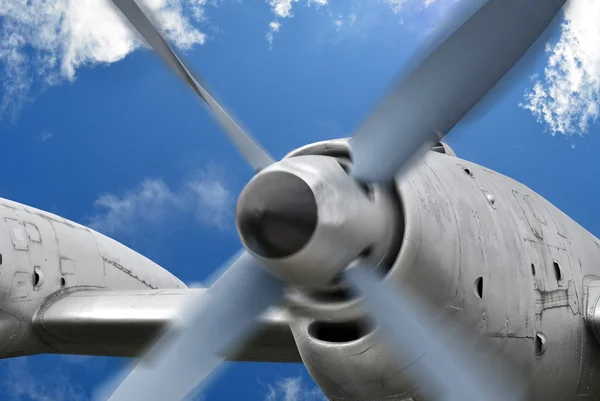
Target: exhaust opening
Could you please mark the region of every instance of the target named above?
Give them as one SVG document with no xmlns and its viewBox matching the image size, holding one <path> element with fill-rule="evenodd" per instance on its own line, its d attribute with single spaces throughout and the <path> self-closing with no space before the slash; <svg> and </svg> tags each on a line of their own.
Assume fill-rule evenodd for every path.
<svg viewBox="0 0 600 401">
<path fill-rule="evenodd" d="M 311 291 L 306 294 L 313 300 L 317 302 L 326 303 L 341 303 L 346 302 L 354 298 L 354 294 L 347 289 L 348 288 L 340 287 L 332 291 Z"/>
<path fill-rule="evenodd" d="M 372 332 L 374 328 L 364 320 L 355 320 L 357 321 L 339 322 L 320 322 L 322 321 L 313 322 L 309 327 L 308 332 L 310 336 L 320 341 L 332 343 L 345 343 L 355 341 L 363 337 Z"/>
</svg>

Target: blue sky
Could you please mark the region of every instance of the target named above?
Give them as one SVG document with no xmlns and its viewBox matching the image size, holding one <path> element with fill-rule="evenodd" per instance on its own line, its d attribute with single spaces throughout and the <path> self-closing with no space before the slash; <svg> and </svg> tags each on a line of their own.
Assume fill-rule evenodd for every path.
<svg viewBox="0 0 600 401">
<path fill-rule="evenodd" d="M 143 50 L 105 1 L 32 0 L 27 7 L 10 0 L 0 0 L 0 146 L 4 151 L 0 163 L 0 195 L 94 227 L 146 255 L 189 283 L 203 280 L 240 247 L 233 221 L 236 197 L 252 175 L 196 96 L 150 52 Z M 241 1 L 227 0 L 148 0 L 189 62 L 220 101 L 278 158 L 305 143 L 349 135 L 374 105 L 405 60 L 450 7 L 460 6 L 461 0 L 298 0 Z M 446 138 L 459 156 L 504 173 L 528 185 L 598 236 L 600 229 L 600 216 L 597 212 L 600 130 L 597 122 L 600 88 L 600 27 L 600 5 L 592 0 L 572 0 L 562 18 L 517 68 L 476 112 L 456 127 Z M 40 356 L 0 361 L 0 400 L 88 400 L 92 391 L 116 373 L 124 361 L 110 358 Z M 303 365 L 265 364 L 234 364 L 204 391 L 204 399 L 284 400 L 289 401 L 321 399 Z"/>
</svg>

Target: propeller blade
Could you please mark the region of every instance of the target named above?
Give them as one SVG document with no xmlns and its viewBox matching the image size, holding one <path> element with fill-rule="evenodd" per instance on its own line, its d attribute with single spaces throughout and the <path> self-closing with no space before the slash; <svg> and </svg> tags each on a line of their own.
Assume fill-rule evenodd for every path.
<svg viewBox="0 0 600 401">
<path fill-rule="evenodd" d="M 351 141 L 353 160 L 353 175 L 357 180 L 389 183 L 409 161 L 422 155 L 453 128 L 494 86 L 505 75 L 542 33 L 554 18 L 566 0 L 489 0 L 452 34 L 444 33 L 448 38 L 425 58 L 413 60 L 401 75 L 400 82 L 355 132 Z"/>
<path fill-rule="evenodd" d="M 373 272 L 357 266 L 345 272 L 345 277 L 353 289 L 363 297 L 366 310 L 373 315 L 381 330 L 393 355 L 402 366 L 415 361 L 410 370 L 414 375 L 413 380 L 420 385 L 431 399 L 443 401 L 516 401 L 523 400 L 523 387 L 517 378 L 509 377 L 507 371 L 496 364 L 497 360 L 487 361 L 477 360 L 481 355 L 474 350 L 474 343 L 467 342 L 465 333 L 460 333 L 460 337 L 453 334 L 451 343 L 444 344 L 445 337 L 450 332 L 449 327 L 442 327 L 427 318 L 433 315 L 426 307 L 406 291 L 400 292 L 388 282 L 380 280 Z"/>
<path fill-rule="evenodd" d="M 244 131 L 199 82 L 186 67 L 160 34 L 144 11 L 138 5 L 134 0 L 112 0 L 122 13 L 155 51 L 200 97 L 207 104 L 234 144 L 256 172 L 260 171 L 274 162 L 273 158 L 266 152 L 250 134 Z"/>
<path fill-rule="evenodd" d="M 110 397 L 108 401 L 129 401 L 134 400 L 157 401 L 179 401 L 187 396 L 224 360 L 223 353 L 250 334 L 258 316 L 268 307 L 280 301 L 283 295 L 283 284 L 260 267 L 248 253 L 244 252 L 231 265 L 199 299 L 192 298 L 189 310 L 185 311 L 179 324 L 173 326 L 150 350 Z"/>
</svg>

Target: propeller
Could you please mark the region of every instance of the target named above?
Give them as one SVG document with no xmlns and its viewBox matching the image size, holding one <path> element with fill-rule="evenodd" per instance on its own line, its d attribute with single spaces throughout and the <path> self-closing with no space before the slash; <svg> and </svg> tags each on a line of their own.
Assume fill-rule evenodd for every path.
<svg viewBox="0 0 600 401">
<path fill-rule="evenodd" d="M 351 142 L 353 158 L 353 175 L 357 180 L 383 183 L 392 181 L 401 169 L 420 157 L 453 128 L 500 80 L 531 46 L 547 27 L 564 4 L 566 0 L 489 0 L 437 48 L 422 50 L 416 60 L 411 60 L 400 74 L 400 81 L 354 133 Z M 422 62 L 418 63 L 421 54 L 427 55 Z M 449 35 L 447 32 L 439 32 L 437 36 Z M 438 43 L 440 39 L 432 39 L 430 43 Z"/>
<path fill-rule="evenodd" d="M 198 95 L 208 105 L 214 116 L 222 126 L 230 139 L 253 169 L 258 172 L 274 162 L 273 158 L 259 145 L 257 141 L 238 124 L 209 93 L 200 82 L 183 63 L 154 26 L 149 17 L 134 0 L 113 0 L 113 2 L 127 19 L 155 51 Z"/>
<path fill-rule="evenodd" d="M 426 57 L 412 60 L 391 92 L 356 131 L 351 140 L 353 164 L 351 173 L 355 180 L 377 184 L 389 184 L 438 140 L 445 135 L 469 112 L 521 57 L 547 27 L 566 0 L 489 0 L 452 34 L 441 32 L 445 40 L 433 41 L 441 44 L 425 52 Z M 210 288 L 202 299 L 192 303 L 183 320 L 183 325 L 172 326 L 110 397 L 110 401 L 146 400 L 177 401 L 190 394 L 222 361 L 223 350 L 231 347 L 251 333 L 254 321 L 262 311 L 281 300 L 286 284 L 270 274 L 248 253 L 243 253 Z M 440 332 L 426 316 L 431 316 L 408 291 L 401 292 L 363 268 L 341 266 L 341 278 L 363 297 L 364 305 L 380 326 L 399 362 L 408 356 L 426 355 L 419 361 L 415 381 L 425 388 L 435 387 L 434 398 L 447 401 L 518 400 L 520 395 L 509 390 L 513 383 L 472 360 L 468 347 L 459 345 L 454 350 L 441 347 Z M 134 0 L 113 0 L 116 6 L 154 49 L 208 105 L 237 148 L 258 173 L 274 161 L 224 110 L 198 82 L 173 51 Z M 309 192 L 289 181 L 290 193 L 272 202 L 268 208 L 246 210 L 245 230 L 254 231 L 261 243 L 287 255 L 288 249 L 282 246 L 280 237 L 294 237 L 291 233 L 298 231 L 296 242 L 302 246 L 311 232 L 315 210 Z M 259 193 L 268 193 L 270 199 L 277 194 L 277 188 L 266 188 Z"/>
</svg>

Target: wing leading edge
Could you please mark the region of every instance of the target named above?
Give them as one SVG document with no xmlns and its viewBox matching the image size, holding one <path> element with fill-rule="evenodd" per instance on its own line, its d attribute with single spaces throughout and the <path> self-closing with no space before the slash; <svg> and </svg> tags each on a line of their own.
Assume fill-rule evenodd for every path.
<svg viewBox="0 0 600 401">
<path fill-rule="evenodd" d="M 46 352 L 64 354 L 135 357 L 141 355 L 157 336 L 161 334 L 168 324 L 174 321 L 185 300 L 187 295 L 202 295 L 206 289 L 168 289 L 166 290 L 104 291 L 87 290 L 73 293 L 57 298 L 48 300 L 38 311 L 33 318 L 32 327 L 39 337 L 49 347 Z M 229 361 L 277 362 L 301 362 L 285 312 L 280 309 L 271 309 L 261 316 L 258 331 L 241 347 L 226 357 Z"/>
</svg>

